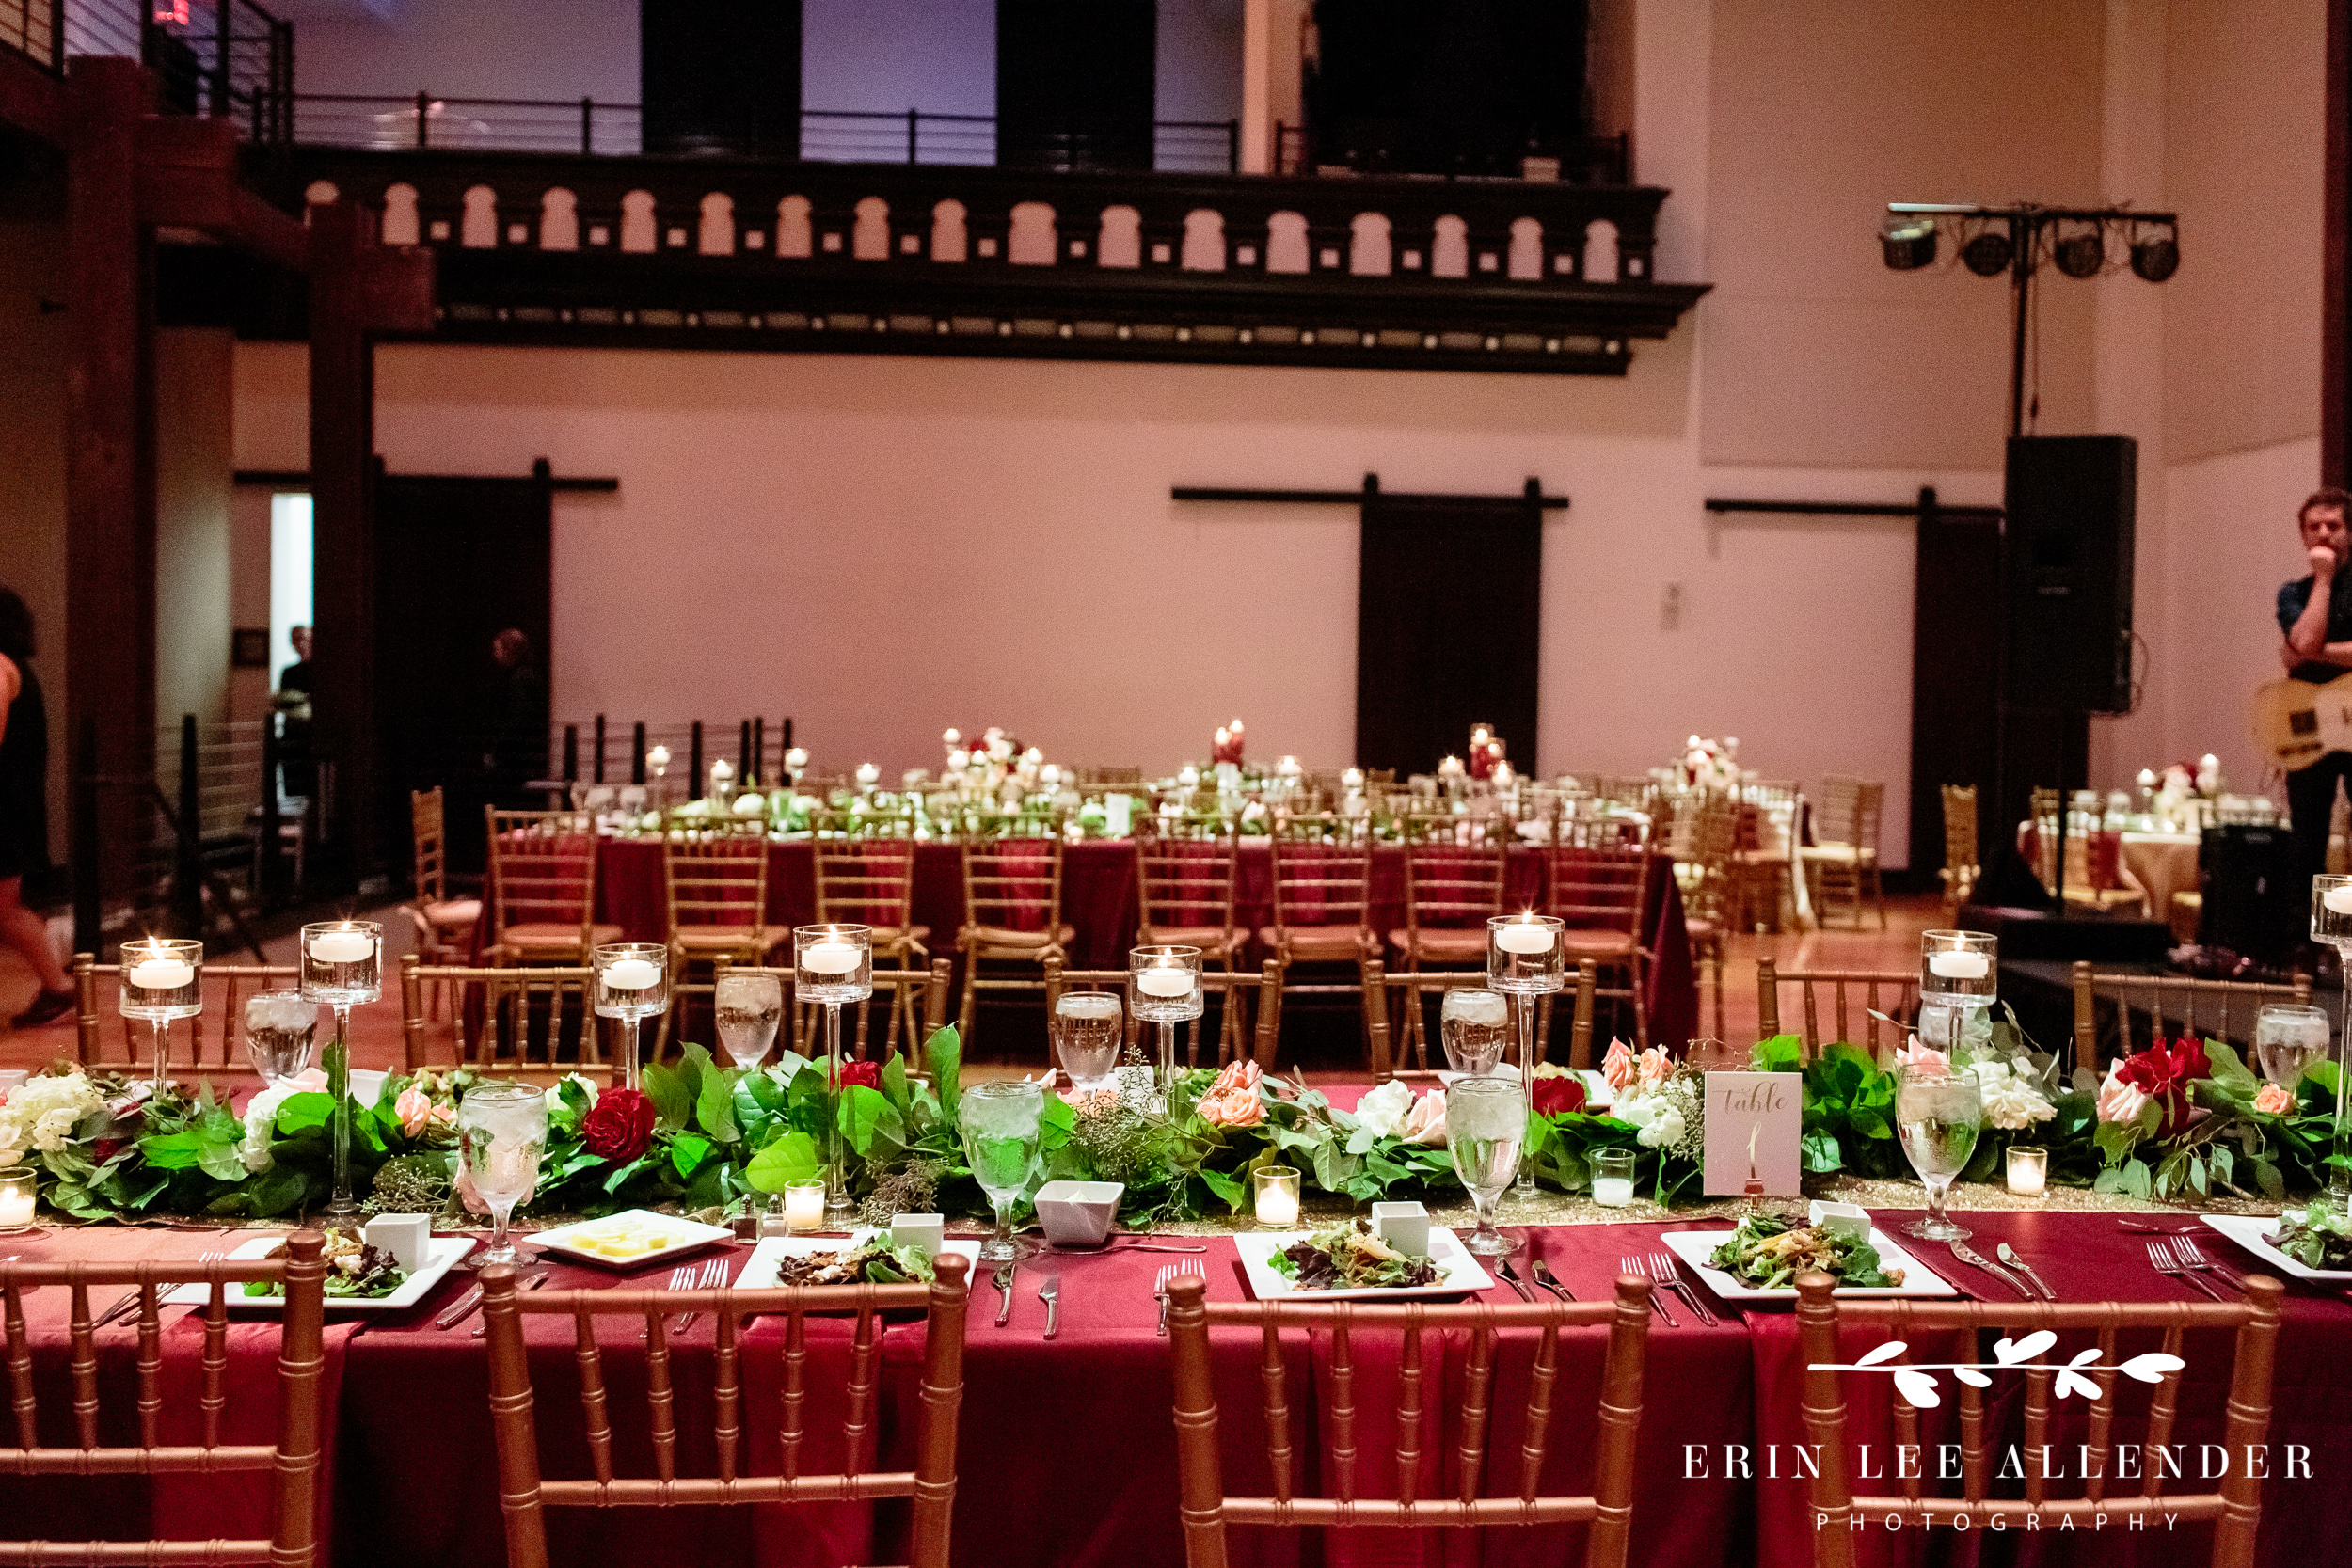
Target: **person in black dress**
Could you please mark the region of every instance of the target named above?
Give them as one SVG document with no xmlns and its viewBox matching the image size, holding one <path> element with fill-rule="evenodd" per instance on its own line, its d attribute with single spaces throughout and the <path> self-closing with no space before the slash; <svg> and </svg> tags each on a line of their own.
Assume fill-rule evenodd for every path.
<svg viewBox="0 0 2352 1568">
<path fill-rule="evenodd" d="M 315 794 L 315 768 L 311 738 L 312 633 L 306 625 L 291 627 L 288 639 L 298 659 L 281 672 L 274 705 L 282 718 L 278 752 L 283 795 L 307 800 Z"/>
<path fill-rule="evenodd" d="M 24 878 L 46 873 L 49 863 L 46 782 L 48 741 L 42 691 L 29 662 L 37 648 L 32 615 L 20 595 L 0 586 L 0 939 L 24 955 L 41 985 L 33 1006 L 13 1019 L 14 1026 L 24 1029 L 70 1016 L 74 999 L 71 984 L 52 950 L 44 922 L 23 903 Z"/>
</svg>

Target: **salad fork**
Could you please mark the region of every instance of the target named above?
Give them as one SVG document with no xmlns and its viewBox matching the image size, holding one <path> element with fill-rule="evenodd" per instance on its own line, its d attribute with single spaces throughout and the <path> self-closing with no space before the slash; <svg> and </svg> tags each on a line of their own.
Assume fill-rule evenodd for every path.
<svg viewBox="0 0 2352 1568">
<path fill-rule="evenodd" d="M 2243 1293 L 2245 1287 L 2242 1276 L 2219 1262 L 2207 1257 L 2193 1237 L 2184 1232 L 2172 1243 L 2176 1258 L 2185 1267 L 2218 1275 L 2228 1285 Z"/>
<path fill-rule="evenodd" d="M 1718 1321 L 1708 1307 L 1699 1300 L 1696 1292 L 1681 1275 L 1676 1255 L 1670 1251 L 1661 1250 L 1650 1254 L 1651 1277 L 1676 1291 L 1694 1312 L 1705 1326 L 1719 1326 Z"/>
<path fill-rule="evenodd" d="M 1169 1284 L 1176 1278 L 1190 1275 L 1205 1277 L 1205 1266 L 1198 1261 L 1188 1259 L 1184 1261 L 1160 1268 L 1156 1274 L 1153 1288 L 1159 1309 L 1158 1315 L 1157 1337 L 1167 1338 L 1170 1299 L 1168 1292 Z"/>
<path fill-rule="evenodd" d="M 1648 1278 L 1649 1275 L 1644 1258 L 1629 1255 L 1621 1257 L 1621 1274 Z M 1665 1303 L 1664 1292 L 1653 1290 L 1650 1297 L 1652 1306 L 1670 1326 L 1678 1327 L 1678 1323 Z"/>
<path fill-rule="evenodd" d="M 2185 1281 L 2217 1303 L 2224 1298 L 2195 1271 L 2185 1268 L 2176 1261 L 2168 1243 L 2151 1240 L 2147 1244 L 2152 1266 L 2160 1274 Z"/>
<path fill-rule="evenodd" d="M 663 1289 L 674 1291 L 690 1288 L 692 1280 L 698 1271 L 695 1265 L 674 1267 Z M 650 1339 L 651 1324 L 641 1332 L 641 1338 Z M 666 1312 L 661 1319 L 666 1328 L 667 1317 Z"/>
<path fill-rule="evenodd" d="M 702 1265 L 697 1276 L 686 1289 L 713 1289 L 723 1287 L 728 1283 L 728 1260 L 723 1258 L 713 1258 Z M 682 1316 L 675 1332 L 682 1336 L 691 1328 L 698 1316 L 698 1312 L 691 1311 Z"/>
</svg>

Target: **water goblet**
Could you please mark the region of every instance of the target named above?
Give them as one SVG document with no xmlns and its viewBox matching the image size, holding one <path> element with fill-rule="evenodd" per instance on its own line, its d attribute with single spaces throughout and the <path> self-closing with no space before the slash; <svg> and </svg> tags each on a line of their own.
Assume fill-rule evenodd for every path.
<svg viewBox="0 0 2352 1568">
<path fill-rule="evenodd" d="M 864 1002 L 872 994 L 872 930 L 865 925 L 826 923 L 794 928 L 796 997 L 801 1001 L 824 1005 L 828 1084 L 840 1092 L 840 1013 L 844 1004 Z M 848 1188 L 845 1153 L 836 1113 L 827 1128 L 827 1223 L 845 1227 L 854 1216 L 855 1206 Z"/>
<path fill-rule="evenodd" d="M 1972 1232 L 1948 1219 L 1945 1207 L 1949 1186 L 1970 1161 L 1984 1123 L 1979 1085 L 1973 1074 L 1938 1067 L 1922 1069 L 1905 1066 L 1898 1082 L 1895 1107 L 1899 1137 L 1904 1152 L 1927 1188 L 1928 1214 L 1906 1227 L 1906 1233 L 1933 1241 L 1965 1240 Z"/>
<path fill-rule="evenodd" d="M 2330 1024 L 2323 1008 L 2307 1005 L 2269 1004 L 2260 1008 L 2256 1019 L 2252 1041 L 2258 1066 L 2269 1083 L 2292 1093 L 2310 1067 L 2327 1057 L 2330 1041 Z"/>
<path fill-rule="evenodd" d="M 2339 958 L 2345 1011 L 2341 1016 L 2352 1022 L 2352 877 L 2322 875 L 2313 878 L 2310 935 L 2313 942 L 2335 947 Z M 2339 1208 L 2352 1213 L 2352 1107 L 2341 1091 L 2336 1098 L 2332 1155 L 2328 1172 L 2330 1196 Z M 2352 1033 L 2340 1031 L 2337 1057 L 2340 1085 L 2349 1077 Z"/>
<path fill-rule="evenodd" d="M 305 925 L 300 931 L 300 992 L 314 1004 L 324 1002 L 333 1006 L 337 1028 L 322 1057 L 334 1107 L 331 1117 L 332 1195 L 323 1213 L 329 1223 L 346 1226 L 356 1223 L 359 1209 L 353 1196 L 350 1165 L 351 1107 L 349 1097 L 349 1016 L 354 1004 L 377 1001 L 381 995 L 381 927 L 373 922 L 340 921 Z"/>
<path fill-rule="evenodd" d="M 639 1085 L 639 1031 L 642 1019 L 660 1015 L 667 1007 L 667 964 L 670 951 L 663 943 L 622 942 L 598 945 L 593 949 L 594 1009 L 598 1016 L 620 1020 L 623 1033 L 622 1086 L 636 1089 Z"/>
<path fill-rule="evenodd" d="M 175 1019 L 196 1017 L 201 1014 L 200 975 L 204 952 L 200 942 L 150 937 L 123 942 L 121 950 L 119 1007 L 123 1018 L 146 1021 L 151 1026 L 153 1061 L 152 1092 L 159 1100 L 167 1086 L 168 1064 L 168 1023 Z"/>
<path fill-rule="evenodd" d="M 1535 997 L 1563 990 L 1563 920 L 1530 912 L 1515 916 L 1498 916 L 1489 918 L 1487 953 L 1488 989 L 1514 998 L 1521 1095 L 1526 1116 L 1534 1116 L 1534 1088 L 1536 1061 Z M 1523 1196 L 1533 1196 L 1537 1187 L 1532 1168 L 1521 1169 L 1516 1185 Z"/>
<path fill-rule="evenodd" d="M 275 1087 L 301 1075 L 311 1064 L 318 1016 L 318 1004 L 296 989 L 259 992 L 247 998 L 244 1012 L 246 1043 L 251 1065 L 266 1085 Z"/>
<path fill-rule="evenodd" d="M 1044 1085 L 1035 1081 L 996 1081 L 973 1085 L 962 1092 L 957 1108 L 969 1166 L 994 1210 L 995 1230 L 977 1256 L 986 1265 L 1015 1262 L 1023 1253 L 1011 1235 L 1011 1207 L 1036 1173 L 1040 1153 L 1041 1123 L 1044 1103 Z"/>
<path fill-rule="evenodd" d="M 508 1233 L 512 1211 L 534 1192 L 548 1135 L 548 1113 L 544 1093 L 532 1085 L 510 1082 L 479 1082 L 466 1091 L 459 1103 L 457 1117 L 461 1157 L 473 1187 L 492 1212 L 493 1231 L 490 1247 L 476 1260 L 481 1264 L 519 1262 L 521 1255 L 511 1243 Z"/>
<path fill-rule="evenodd" d="M 1060 1068 L 1069 1074 L 1074 1094 L 1091 1093 L 1111 1087 L 1115 1081 L 1122 1027 L 1122 1006 L 1118 993 L 1100 991 L 1068 991 L 1057 999 L 1051 1023 L 1052 1045 Z"/>
<path fill-rule="evenodd" d="M 1457 989 L 1445 991 L 1440 1008 L 1441 1042 L 1446 1063 L 1453 1071 L 1470 1077 L 1486 1077 L 1494 1074 L 1510 1037 L 1509 1006 L 1503 994 L 1486 990 Z"/>
<path fill-rule="evenodd" d="M 1201 1017 L 1205 1005 L 1201 984 L 1202 953 L 1199 947 L 1180 945 L 1145 945 L 1130 949 L 1130 1005 L 1136 1020 L 1158 1024 L 1156 1086 L 1164 1104 L 1175 1076 L 1175 1043 L 1177 1023 Z"/>
<path fill-rule="evenodd" d="M 1520 1168 L 1528 1118 L 1519 1085 L 1503 1077 L 1460 1078 L 1447 1087 L 1445 1101 L 1449 1147 L 1459 1180 L 1471 1196 L 1477 1221 L 1474 1234 L 1465 1244 L 1468 1251 L 1482 1258 L 1506 1257 L 1513 1248 L 1495 1227 L 1495 1216 L 1500 1198 Z"/>
<path fill-rule="evenodd" d="M 778 975 L 754 971 L 729 971 L 719 975 L 714 985 L 714 1011 L 721 1040 L 735 1066 L 749 1072 L 759 1069 L 777 1036 L 783 1009 L 783 989 Z"/>
</svg>

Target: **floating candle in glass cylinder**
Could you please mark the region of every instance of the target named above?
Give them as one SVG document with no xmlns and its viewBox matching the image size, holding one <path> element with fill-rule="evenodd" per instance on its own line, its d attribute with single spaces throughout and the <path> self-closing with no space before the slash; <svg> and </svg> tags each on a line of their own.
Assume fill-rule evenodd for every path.
<svg viewBox="0 0 2352 1568">
<path fill-rule="evenodd" d="M 34 1225 L 37 1174 L 33 1167 L 25 1165 L 12 1165 L 0 1169 L 0 1230 L 23 1230 Z"/>
<path fill-rule="evenodd" d="M 192 964 L 175 958 L 155 958 L 136 963 L 125 972 L 125 979 L 131 986 L 147 990 L 172 990 L 185 986 L 193 979 L 195 972 Z"/>
</svg>

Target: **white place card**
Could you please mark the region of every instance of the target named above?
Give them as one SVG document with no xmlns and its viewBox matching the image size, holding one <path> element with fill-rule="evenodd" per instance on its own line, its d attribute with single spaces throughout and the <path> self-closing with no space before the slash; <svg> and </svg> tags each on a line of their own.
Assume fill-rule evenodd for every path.
<svg viewBox="0 0 2352 1568">
<path fill-rule="evenodd" d="M 1740 1196 L 1745 1190 L 1752 1164 L 1768 1196 L 1794 1197 L 1801 1195 L 1801 1160 L 1802 1077 L 1794 1072 L 1710 1072 L 1706 1074 L 1704 1195 Z"/>
</svg>

